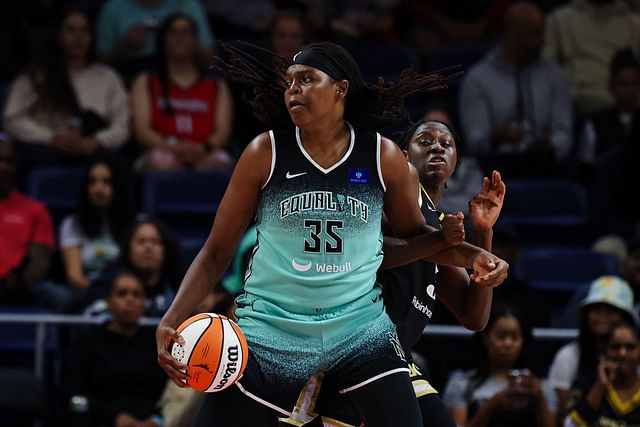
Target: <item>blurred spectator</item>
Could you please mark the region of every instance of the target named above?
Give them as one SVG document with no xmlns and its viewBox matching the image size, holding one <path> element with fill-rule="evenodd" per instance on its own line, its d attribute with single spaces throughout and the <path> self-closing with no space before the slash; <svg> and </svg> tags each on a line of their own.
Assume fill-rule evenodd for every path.
<svg viewBox="0 0 640 427">
<path fill-rule="evenodd" d="M 579 391 L 580 396 L 573 408 L 565 420 L 564 427 L 592 426 L 628 426 L 640 424 L 640 401 L 637 397 L 640 393 L 640 332 L 635 324 L 623 322 L 614 325 L 606 338 L 604 356 L 600 361 L 595 372 L 596 380 L 591 387 Z"/>
<path fill-rule="evenodd" d="M 155 43 L 157 37 L 156 33 L 163 21 L 169 16 L 176 13 L 182 13 L 189 16 L 196 23 L 197 31 L 197 47 L 203 58 L 210 58 L 213 53 L 214 40 L 207 21 L 206 16 L 198 0 L 109 0 L 103 7 L 98 19 L 97 36 L 97 49 L 101 59 L 106 62 L 122 61 L 136 58 L 153 56 L 158 47 Z"/>
<path fill-rule="evenodd" d="M 593 281 L 590 286 L 586 297 L 581 301 L 578 313 L 580 321 L 578 339 L 562 347 L 556 354 L 549 370 L 549 383 L 556 391 L 558 403 L 558 416 L 560 420 L 565 419 L 567 406 L 571 399 L 571 390 L 578 389 L 589 389 L 596 379 L 597 367 L 601 356 L 605 349 L 606 338 L 611 329 L 612 325 L 623 320 L 634 323 L 635 315 L 633 311 L 633 292 L 627 283 L 619 278 L 611 276 L 604 276 Z"/>
<path fill-rule="evenodd" d="M 277 14 L 271 23 L 269 34 L 269 47 L 274 52 L 287 60 L 292 61 L 295 54 L 301 50 L 303 46 L 309 42 L 309 35 L 308 31 L 309 27 L 305 18 L 300 12 L 293 10 L 284 10 Z"/>
<path fill-rule="evenodd" d="M 640 17 L 634 14 L 624 0 L 573 0 L 550 14 L 547 25 L 545 55 L 557 61 L 569 75 L 574 103 L 582 113 L 590 113 L 612 105 L 612 97 L 607 87 L 609 63 L 615 52 L 627 48 L 633 49 L 635 54 L 640 53 Z"/>
<path fill-rule="evenodd" d="M 310 41 L 309 35 L 310 25 L 304 14 L 298 10 L 290 9 L 285 9 L 278 12 L 270 23 L 268 32 L 264 43 L 268 48 L 282 57 L 291 61 L 294 55 L 306 44 Z M 250 105 L 243 101 L 244 94 L 253 92 L 253 88 L 246 85 L 236 83 L 233 87 L 234 107 L 234 114 L 235 118 L 232 135 L 233 139 L 230 148 L 235 156 L 239 157 L 246 145 L 250 141 L 258 134 L 267 130 L 264 124 L 257 120 Z M 263 62 L 272 66 L 272 56 L 256 52 L 256 56 L 264 56 Z"/>
<path fill-rule="evenodd" d="M 583 180 L 592 185 L 591 214 L 593 223 L 601 233 L 611 233 L 626 234 L 631 232 L 634 223 L 640 220 L 640 202 L 637 197 L 632 197 L 624 188 L 627 182 L 636 182 L 640 177 L 636 160 L 640 153 L 640 145 L 636 142 L 640 141 L 640 64 L 629 49 L 619 52 L 612 58 L 609 87 L 615 102 L 614 106 L 593 114 L 585 125 L 578 153 L 582 166 Z"/>
<path fill-rule="evenodd" d="M 471 69 L 462 83 L 460 97 L 460 116 L 469 154 L 483 157 L 485 174 L 496 168 L 506 176 L 541 174 L 547 175 L 556 169 L 557 163 L 568 155 L 572 144 L 572 127 L 571 104 L 567 78 L 558 65 L 540 55 L 543 43 L 544 25 L 544 15 L 533 3 L 519 2 L 509 8 L 505 15 L 503 40 L 482 61 Z"/>
<path fill-rule="evenodd" d="M 158 365 L 155 347 L 155 328 L 140 326 L 139 321 L 144 312 L 145 294 L 143 285 L 133 273 L 121 272 L 114 277 L 107 300 L 111 318 L 104 324 L 86 331 L 75 343 L 70 358 L 70 364 L 66 377 L 72 410 L 70 422 L 72 426 L 159 427 L 163 425 L 156 403 L 167 378 Z"/>
<path fill-rule="evenodd" d="M 207 76 L 196 59 L 196 22 L 185 14 L 173 14 L 163 23 L 159 32 L 158 69 L 154 72 L 140 75 L 134 82 L 132 90 L 132 105 L 136 138 L 147 150 L 138 161 L 138 168 L 145 171 L 161 171 L 191 168 L 198 170 L 213 170 L 230 171 L 234 162 L 226 150 L 232 125 L 233 103 L 229 89 L 225 81 Z"/>
<path fill-rule="evenodd" d="M 397 36 L 395 32 L 396 26 L 394 9 L 400 4 L 399 0 L 348 0 L 330 2 L 333 7 L 333 14 L 335 15 L 330 24 L 335 33 L 339 35 L 364 39 L 383 41 L 397 41 Z"/>
<path fill-rule="evenodd" d="M 623 272 L 627 261 L 628 254 L 626 242 L 620 236 L 614 235 L 603 235 L 596 240 L 591 246 L 591 250 L 602 254 L 615 256 L 619 263 L 619 271 Z"/>
<path fill-rule="evenodd" d="M 527 323 L 533 327 L 546 327 L 550 325 L 551 314 L 550 311 L 550 304 L 546 301 L 547 297 L 540 291 L 529 286 L 530 285 L 518 277 L 514 271 L 518 262 L 520 247 L 518 243 L 518 237 L 515 231 L 505 228 L 496 227 L 494 230 L 493 241 L 493 254 L 508 262 L 512 270 L 502 285 L 494 289 L 493 297 L 495 304 L 504 304 L 518 309 Z"/>
<path fill-rule="evenodd" d="M 453 2 L 442 0 L 427 1 L 423 0 L 404 0 L 403 5 L 403 12 L 418 25 L 424 27 L 425 23 L 431 26 L 430 32 L 439 38 L 440 42 L 469 43 L 486 41 L 490 36 L 500 28 L 501 20 L 505 10 L 513 0 L 460 0 Z"/>
<path fill-rule="evenodd" d="M 530 329 L 516 311 L 504 306 L 494 305 L 487 325 L 483 332 L 476 333 L 473 338 L 472 356 L 473 370 L 453 373 L 446 387 L 443 398 L 445 404 L 449 409 L 456 424 L 460 426 L 505 427 L 521 426 L 519 427 L 554 427 L 554 415 L 549 402 L 553 402 L 553 392 L 546 389 L 535 371 L 532 361 L 534 357 L 533 338 Z"/>
<path fill-rule="evenodd" d="M 222 34 L 225 26 L 226 28 L 225 35 L 239 36 L 246 40 L 246 37 L 257 34 L 266 30 L 277 11 L 276 5 L 273 0 L 254 0 L 232 1 L 206 0 L 200 0 L 208 15 L 214 19 L 217 34 Z M 222 28 L 217 24 L 222 24 Z"/>
<path fill-rule="evenodd" d="M 640 303 L 640 235 L 630 239 L 627 245 L 627 252 L 628 254 L 623 267 L 623 275 L 631 287 L 634 293 L 636 303 Z"/>
<path fill-rule="evenodd" d="M 578 153 L 579 159 L 586 164 L 593 165 L 600 163 L 605 159 L 607 154 L 627 144 L 640 140 L 640 62 L 628 48 L 615 54 L 610 64 L 609 83 L 609 89 L 613 97 L 614 105 L 590 116 L 584 127 L 581 137 Z M 602 165 L 609 168 L 611 165 Z"/>
<path fill-rule="evenodd" d="M 151 316 L 161 316 L 168 308 L 172 301 L 182 275 L 179 244 L 173 235 L 160 221 L 151 219 L 143 219 L 136 222 L 123 239 L 120 249 L 119 265 L 134 272 L 144 285 L 147 300 L 146 315 Z"/>
<path fill-rule="evenodd" d="M 72 299 L 71 291 L 65 287 L 46 281 L 50 268 L 54 242 L 53 226 L 51 217 L 46 207 L 39 202 L 13 189 L 13 181 L 16 169 L 15 158 L 15 145 L 6 134 L 0 134 L 0 304 L 20 304 L 44 306 L 60 313 L 70 307 Z"/>
<path fill-rule="evenodd" d="M 111 69 L 92 61 L 93 27 L 87 14 L 78 9 L 69 9 L 61 16 L 49 46 L 12 85 L 4 114 L 5 128 L 18 141 L 24 143 L 20 147 L 20 162 L 28 168 L 32 166 L 81 160 L 101 149 L 115 149 L 122 145 L 128 137 L 128 104 L 126 92 L 119 78 Z"/>
<path fill-rule="evenodd" d="M 129 197 L 125 173 L 117 168 L 115 162 L 104 157 L 94 161 L 87 167 L 76 213 L 66 217 L 62 222 L 59 235 L 66 278 L 69 284 L 80 293 L 88 295 L 91 282 L 100 276 L 108 265 L 116 260 L 119 254 L 118 244 L 133 221 L 134 210 Z"/>
</svg>

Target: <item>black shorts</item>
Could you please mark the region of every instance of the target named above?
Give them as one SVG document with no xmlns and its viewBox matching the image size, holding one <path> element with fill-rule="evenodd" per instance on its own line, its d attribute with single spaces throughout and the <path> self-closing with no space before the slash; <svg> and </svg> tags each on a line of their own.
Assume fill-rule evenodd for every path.
<svg viewBox="0 0 640 427">
<path fill-rule="evenodd" d="M 356 427 L 360 425 L 362 419 L 357 410 L 350 401 L 340 394 L 330 378 L 324 378 L 318 376 L 307 382 L 307 389 L 302 391 L 299 401 L 308 403 L 306 409 L 311 416 L 317 414 L 314 422 L 305 425 L 305 427 L 320 427 L 325 426 L 348 427 Z M 432 387 L 417 365 L 411 362 L 407 364 L 410 372 L 413 391 L 420 407 L 423 421 L 423 427 L 456 427 L 448 411 L 442 402 L 436 389 Z M 308 387 L 315 384 L 315 388 Z"/>
</svg>

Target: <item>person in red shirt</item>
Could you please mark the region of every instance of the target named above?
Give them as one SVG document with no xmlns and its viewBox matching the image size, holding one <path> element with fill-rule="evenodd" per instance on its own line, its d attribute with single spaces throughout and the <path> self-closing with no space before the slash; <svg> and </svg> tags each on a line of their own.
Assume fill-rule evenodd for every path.
<svg viewBox="0 0 640 427">
<path fill-rule="evenodd" d="M 161 171 L 186 169 L 230 171 L 234 163 L 231 156 L 226 150 L 231 130 L 233 106 L 230 90 L 224 80 L 208 77 L 198 62 L 196 54 L 196 25 L 190 17 L 182 14 L 171 15 L 162 25 L 158 37 L 158 68 L 155 72 L 142 74 L 134 81 L 132 88 L 132 105 L 134 129 L 137 141 L 146 151 L 137 162 L 137 168 L 144 171 Z"/>
<path fill-rule="evenodd" d="M 73 297 L 71 291 L 66 287 L 52 283 L 46 280 L 50 269 L 54 240 L 52 220 L 47 208 L 39 202 L 13 189 L 13 179 L 16 171 L 15 160 L 15 145 L 6 134 L 0 134 L 0 304 L 13 304 L 42 305 L 56 311 L 64 311 L 70 306 Z"/>
</svg>

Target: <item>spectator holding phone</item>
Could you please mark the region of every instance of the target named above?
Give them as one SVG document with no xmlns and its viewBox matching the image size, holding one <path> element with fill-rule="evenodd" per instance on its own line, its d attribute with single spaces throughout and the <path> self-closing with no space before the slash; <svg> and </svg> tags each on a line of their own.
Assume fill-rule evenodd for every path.
<svg viewBox="0 0 640 427">
<path fill-rule="evenodd" d="M 468 427 L 552 427 L 554 423 L 554 415 L 547 399 L 554 396 L 551 390 L 543 390 L 542 381 L 533 372 L 532 355 L 534 354 L 531 330 L 515 310 L 507 306 L 499 305 L 493 307 L 488 323 L 484 331 L 475 334 L 472 345 L 473 369 L 467 371 L 454 373 L 445 388 L 444 401 L 457 425 Z"/>
<path fill-rule="evenodd" d="M 564 421 L 564 427 L 592 426 L 596 427 L 605 426 L 634 426 L 640 424 L 640 376 L 638 372 L 640 361 L 640 332 L 635 324 L 623 321 L 614 325 L 607 337 L 606 350 L 597 367 L 597 379 L 589 389 L 580 398 Z"/>
</svg>

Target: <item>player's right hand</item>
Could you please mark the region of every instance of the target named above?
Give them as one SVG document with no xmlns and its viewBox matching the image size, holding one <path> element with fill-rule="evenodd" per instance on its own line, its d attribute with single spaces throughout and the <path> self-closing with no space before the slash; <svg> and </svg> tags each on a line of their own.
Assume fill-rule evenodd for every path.
<svg viewBox="0 0 640 427">
<path fill-rule="evenodd" d="M 185 341 L 177 332 L 174 328 L 161 323 L 156 330 L 156 337 L 158 358 L 158 362 L 160 366 L 168 375 L 171 380 L 179 387 L 187 387 L 186 381 L 187 379 L 187 366 L 175 360 L 169 352 L 170 345 L 174 342 L 184 345 Z"/>
<path fill-rule="evenodd" d="M 498 286 L 504 282 L 508 274 L 509 264 L 505 261 L 487 251 L 483 250 L 474 258 L 473 267 L 474 272 L 469 276 L 474 283 L 484 287 L 491 288 Z"/>
<path fill-rule="evenodd" d="M 446 214 L 441 223 L 443 235 L 446 242 L 453 246 L 457 246 L 464 242 L 465 235 L 464 224 L 464 214 L 461 212 L 457 212 L 453 214 Z"/>
</svg>

